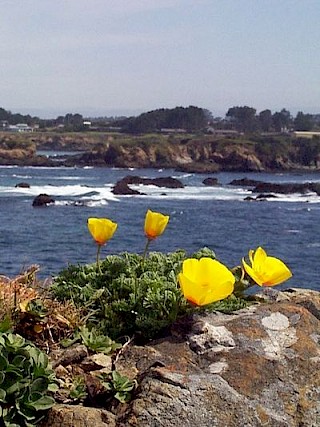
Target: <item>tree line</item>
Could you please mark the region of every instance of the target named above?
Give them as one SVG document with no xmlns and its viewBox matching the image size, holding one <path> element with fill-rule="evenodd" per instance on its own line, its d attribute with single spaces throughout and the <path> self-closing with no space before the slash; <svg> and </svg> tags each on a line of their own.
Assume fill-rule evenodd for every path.
<svg viewBox="0 0 320 427">
<path fill-rule="evenodd" d="M 313 115 L 311 114 L 305 114 L 300 110 L 294 118 L 289 111 L 283 108 L 280 112 L 273 113 L 268 109 L 264 110 L 257 114 L 256 109 L 248 106 L 236 106 L 229 109 L 226 115 L 227 123 L 230 127 L 242 132 L 246 133 L 259 131 L 262 132 L 268 132 L 272 131 L 279 132 L 285 132 L 294 130 L 299 131 L 308 131 L 320 129 L 320 114 Z"/>
<path fill-rule="evenodd" d="M 171 109 L 163 108 L 143 113 L 136 117 L 127 117 L 117 118 L 111 117 L 89 118 L 96 130 L 107 130 L 109 126 L 121 128 L 122 132 L 133 133 L 147 133 L 169 129 L 183 130 L 189 132 L 203 131 L 209 127 L 213 129 L 227 129 L 245 133 L 264 132 L 285 132 L 294 130 L 303 131 L 320 130 L 320 114 L 306 114 L 299 110 L 295 117 L 285 108 L 273 113 L 269 108 L 257 113 L 256 108 L 245 106 L 234 106 L 229 108 L 224 118 L 213 117 L 209 110 L 194 106 L 184 107 L 179 106 Z M 59 116 L 55 119 L 41 119 L 35 116 L 12 113 L 0 107 L 0 125 L 6 123 L 12 125 L 20 123 L 25 123 L 31 126 L 37 125 L 41 128 L 55 128 L 59 127 L 65 131 L 81 131 L 88 129 L 84 124 L 85 118 L 79 113 L 68 113 L 64 116 Z"/>
</svg>

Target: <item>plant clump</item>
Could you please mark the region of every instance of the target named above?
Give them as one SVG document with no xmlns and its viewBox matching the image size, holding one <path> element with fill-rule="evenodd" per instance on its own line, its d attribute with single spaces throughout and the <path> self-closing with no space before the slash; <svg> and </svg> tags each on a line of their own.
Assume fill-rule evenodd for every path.
<svg viewBox="0 0 320 427">
<path fill-rule="evenodd" d="M 51 394 L 57 389 L 55 377 L 49 363 L 48 357 L 30 342 L 27 341 L 19 335 L 10 333 L 0 333 L 0 413 L 1 417 L 0 422 L 0 426 L 9 427 L 29 427 L 34 425 L 42 419 L 46 410 L 52 407 L 55 401 Z"/>
<path fill-rule="evenodd" d="M 133 335 L 144 340 L 156 337 L 168 328 L 177 318 L 198 309 L 189 305 L 180 289 L 177 278 L 183 262 L 186 258 L 186 251 L 181 250 L 167 254 L 152 252 L 145 258 L 138 254 L 124 253 L 117 255 L 109 255 L 100 264 L 99 271 L 94 264 L 81 266 L 71 265 L 56 277 L 51 288 L 52 296 L 62 302 L 71 300 L 75 306 L 85 310 L 84 314 L 87 318 L 87 325 L 114 339 Z M 239 302 L 243 308 L 244 300 L 232 296 L 223 303 L 224 310 L 228 311 L 228 303 L 233 310 L 239 308 Z M 214 253 L 208 248 L 203 248 L 192 256 L 199 258 L 204 253 L 215 259 Z M 207 307 L 213 309 L 221 303 L 214 303 Z"/>
</svg>

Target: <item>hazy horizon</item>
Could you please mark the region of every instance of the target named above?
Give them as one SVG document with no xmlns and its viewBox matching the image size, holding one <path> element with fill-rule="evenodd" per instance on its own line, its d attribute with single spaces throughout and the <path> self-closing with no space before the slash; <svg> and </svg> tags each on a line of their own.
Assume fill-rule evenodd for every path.
<svg viewBox="0 0 320 427">
<path fill-rule="evenodd" d="M 306 113 L 320 113 L 320 57 L 318 53 L 320 4 L 317 0 L 298 1 L 294 0 L 255 2 L 251 0 L 226 0 L 219 2 L 212 0 L 93 0 L 57 0 L 53 3 L 36 0 L 0 0 L 0 51 L 1 57 L 0 106 L 15 113 L 30 114 L 45 118 L 52 118 L 71 112 L 93 117 L 102 116 L 135 115 L 155 109 L 194 105 L 210 110 L 214 116 L 224 116 L 230 107 L 247 105 L 261 111 L 267 108 L 274 112 L 286 108 L 294 115 L 299 111 Z"/>
</svg>

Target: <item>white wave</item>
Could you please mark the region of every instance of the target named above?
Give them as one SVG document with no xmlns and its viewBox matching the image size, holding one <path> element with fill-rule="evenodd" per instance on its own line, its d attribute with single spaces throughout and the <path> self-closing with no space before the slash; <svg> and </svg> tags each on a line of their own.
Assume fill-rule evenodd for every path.
<svg viewBox="0 0 320 427">
<path fill-rule="evenodd" d="M 53 197 L 81 197 L 85 198 L 89 200 L 95 199 L 100 200 L 112 200 L 116 201 L 118 200 L 115 195 L 111 191 L 111 186 L 95 187 L 91 187 L 83 185 L 67 185 L 63 186 L 45 185 L 34 185 L 29 188 L 15 187 L 0 187 L 0 193 L 5 194 L 17 195 L 36 196 L 40 194 L 47 194 Z"/>
<path fill-rule="evenodd" d="M 307 247 L 312 247 L 310 248 L 316 247 L 320 247 L 320 242 L 313 242 L 315 243 L 311 243 L 307 244 Z"/>
<path fill-rule="evenodd" d="M 249 196 L 254 198 L 258 195 L 253 193 L 248 189 L 223 186 L 205 187 L 207 186 L 187 186 L 181 189 L 173 189 L 151 185 L 146 185 L 141 184 L 137 185 L 130 185 L 130 188 L 134 189 L 144 194 L 142 197 L 158 198 L 179 199 L 216 200 L 235 200 L 242 201 Z M 314 204 L 320 203 L 320 197 L 313 193 L 306 194 L 289 194 L 291 195 L 274 194 L 275 197 L 266 198 L 268 201 L 273 203 L 278 202 L 306 202 Z"/>
<path fill-rule="evenodd" d="M 34 178 L 30 175 L 27 175 L 13 174 L 12 177 L 22 179 L 31 179 Z"/>
<path fill-rule="evenodd" d="M 297 202 L 316 203 L 320 203 L 320 197 L 315 193 L 308 193 L 304 194 L 295 193 L 291 194 L 285 194 L 287 195 L 281 194 L 273 194 L 277 197 L 266 199 L 270 202 L 280 202 L 278 201 L 285 202 Z"/>
<path fill-rule="evenodd" d="M 78 201 L 70 200 L 61 200 L 55 201 L 54 205 L 57 206 L 67 206 L 84 207 L 82 206 L 89 207 L 95 207 L 104 206 L 108 204 L 108 201 L 103 199 L 102 199 L 94 201 L 95 200 L 82 200 Z"/>
<path fill-rule="evenodd" d="M 251 193 L 249 190 L 243 189 L 239 189 L 223 187 L 209 187 L 187 186 L 183 188 L 179 189 L 173 189 L 161 187 L 157 187 L 152 185 L 131 185 L 130 187 L 139 191 L 144 194 L 148 197 L 156 198 L 165 197 L 171 199 L 187 199 L 210 200 L 242 200 Z"/>
<path fill-rule="evenodd" d="M 190 173 L 185 173 L 187 174 L 176 175 L 172 175 L 173 178 L 178 179 L 187 178 L 193 175 Z"/>
</svg>

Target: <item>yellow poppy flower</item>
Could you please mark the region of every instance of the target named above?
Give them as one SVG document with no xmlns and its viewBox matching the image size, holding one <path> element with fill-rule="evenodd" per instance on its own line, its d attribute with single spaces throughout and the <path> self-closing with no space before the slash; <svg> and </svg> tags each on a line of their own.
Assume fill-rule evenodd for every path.
<svg viewBox="0 0 320 427">
<path fill-rule="evenodd" d="M 88 228 L 93 238 L 96 242 L 100 246 L 104 245 L 107 241 L 111 239 L 117 228 L 117 224 L 106 218 L 89 218 L 88 221 Z"/>
<path fill-rule="evenodd" d="M 182 272 L 178 275 L 178 279 L 182 292 L 187 300 L 199 306 L 207 305 L 213 302 L 221 300 L 231 295 L 234 289 L 235 278 L 228 268 L 218 261 L 208 257 L 204 257 L 198 260 L 193 258 L 187 259 L 183 262 Z"/>
<path fill-rule="evenodd" d="M 258 247 L 255 251 L 251 250 L 249 252 L 249 258 L 252 266 L 249 266 L 244 259 L 242 261 L 244 269 L 249 276 L 260 286 L 274 286 L 279 284 L 283 282 L 292 277 L 292 274 L 288 267 L 278 258 L 268 256 L 262 247 Z"/>
<path fill-rule="evenodd" d="M 154 212 L 150 210 L 148 210 L 146 214 L 144 227 L 144 231 L 148 239 L 154 239 L 159 236 L 163 233 L 167 225 L 169 220 L 169 216 L 163 215 L 162 213 Z"/>
</svg>

